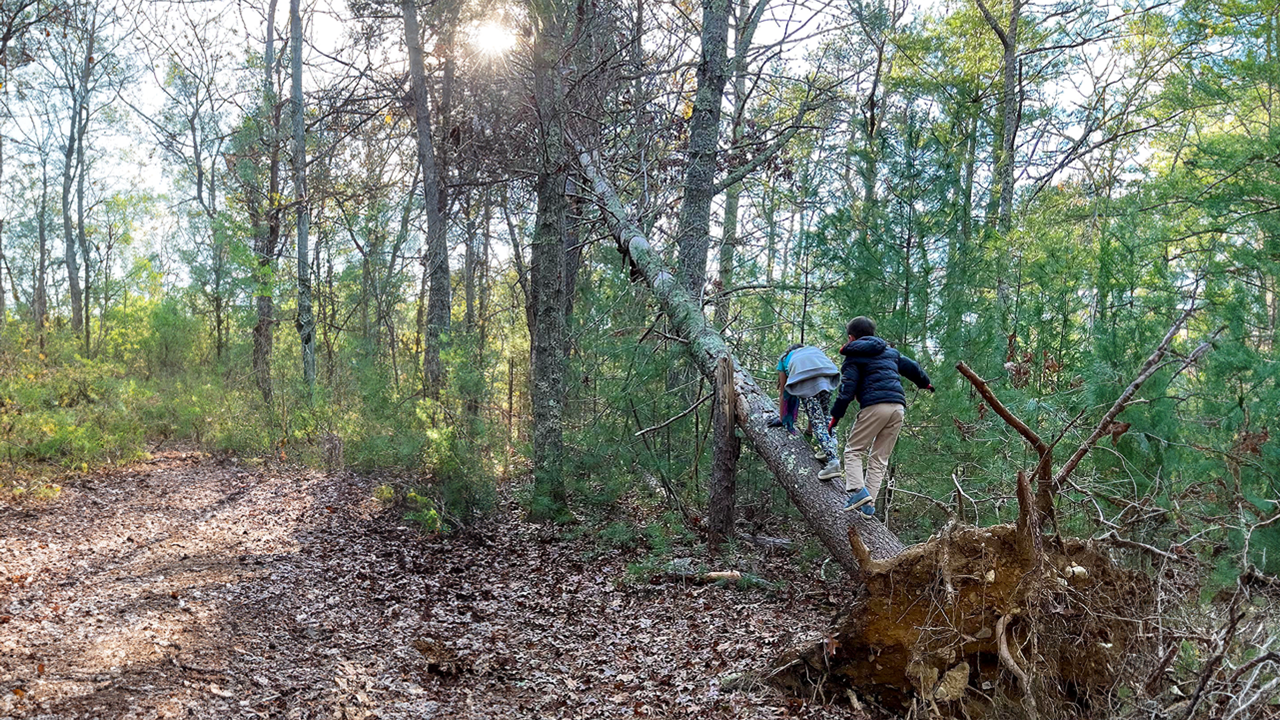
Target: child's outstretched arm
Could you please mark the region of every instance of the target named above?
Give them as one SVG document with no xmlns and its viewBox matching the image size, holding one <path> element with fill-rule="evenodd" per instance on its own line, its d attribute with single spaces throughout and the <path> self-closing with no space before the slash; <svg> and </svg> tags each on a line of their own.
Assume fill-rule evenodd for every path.
<svg viewBox="0 0 1280 720">
<path fill-rule="evenodd" d="M 903 355 L 899 355 L 897 363 L 899 373 L 904 377 L 916 384 L 919 388 L 933 392 L 934 389 L 929 378 L 920 365 L 913 360 Z"/>
<path fill-rule="evenodd" d="M 852 362 L 845 362 L 841 372 L 842 379 L 839 394 L 831 409 L 831 422 L 829 427 L 833 429 L 844 415 L 849 404 L 855 400 L 860 373 L 857 365 Z"/>
</svg>

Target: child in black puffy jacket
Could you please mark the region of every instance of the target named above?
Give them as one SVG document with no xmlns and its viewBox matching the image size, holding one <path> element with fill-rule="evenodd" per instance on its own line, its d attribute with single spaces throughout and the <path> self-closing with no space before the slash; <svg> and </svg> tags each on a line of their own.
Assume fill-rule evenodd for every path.
<svg viewBox="0 0 1280 720">
<path fill-rule="evenodd" d="M 856 399 L 860 408 L 845 448 L 845 489 L 849 494 L 845 511 L 859 510 L 869 516 L 875 513 L 874 503 L 888 467 L 888 461 L 902 426 L 906 401 L 900 377 L 905 377 L 922 389 L 934 391 L 928 376 L 915 361 L 902 355 L 875 334 L 875 322 L 860 315 L 847 325 L 849 343 L 842 348 L 841 385 L 839 395 L 831 410 L 831 426 L 833 430 L 845 413 L 849 404 Z M 869 455 L 867 471 L 863 477 L 863 457 Z"/>
</svg>

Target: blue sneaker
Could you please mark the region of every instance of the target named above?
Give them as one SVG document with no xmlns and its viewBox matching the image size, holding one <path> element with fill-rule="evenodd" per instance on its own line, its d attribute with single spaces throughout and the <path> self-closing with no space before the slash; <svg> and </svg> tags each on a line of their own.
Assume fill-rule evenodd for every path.
<svg viewBox="0 0 1280 720">
<path fill-rule="evenodd" d="M 851 492 L 844 508 L 846 512 L 860 509 L 872 502 L 872 498 L 864 487 Z"/>
<path fill-rule="evenodd" d="M 864 514 L 869 517 L 873 517 L 875 512 L 875 505 L 869 502 L 858 509 Z"/>
</svg>

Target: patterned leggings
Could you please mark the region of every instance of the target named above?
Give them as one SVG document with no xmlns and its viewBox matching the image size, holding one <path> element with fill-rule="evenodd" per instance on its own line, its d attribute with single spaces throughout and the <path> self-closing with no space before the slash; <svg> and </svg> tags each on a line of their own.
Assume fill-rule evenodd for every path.
<svg viewBox="0 0 1280 720">
<path fill-rule="evenodd" d="M 829 405 L 831 393 L 824 390 L 813 397 L 799 398 L 801 407 L 808 418 L 809 424 L 821 447 L 827 454 L 828 461 L 838 457 L 838 443 L 836 439 L 829 431 L 828 425 L 830 420 Z"/>
</svg>

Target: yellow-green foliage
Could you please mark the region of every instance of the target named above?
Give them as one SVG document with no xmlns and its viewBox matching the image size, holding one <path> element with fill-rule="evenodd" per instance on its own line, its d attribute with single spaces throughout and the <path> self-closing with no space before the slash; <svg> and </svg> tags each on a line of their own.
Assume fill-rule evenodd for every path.
<svg viewBox="0 0 1280 720">
<path fill-rule="evenodd" d="M 109 360 L 91 361 L 70 353 L 59 352 L 56 343 L 49 343 L 42 350 L 37 342 L 7 334 L 0 348 L 0 436 L 4 441 L 3 457 L 11 463 L 30 461 L 49 462 L 66 467 L 84 469 L 99 462 L 122 462 L 142 457 L 145 451 L 143 426 L 139 410 L 151 397 L 151 391 L 135 380 L 126 377 L 121 366 Z"/>
</svg>

